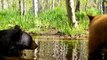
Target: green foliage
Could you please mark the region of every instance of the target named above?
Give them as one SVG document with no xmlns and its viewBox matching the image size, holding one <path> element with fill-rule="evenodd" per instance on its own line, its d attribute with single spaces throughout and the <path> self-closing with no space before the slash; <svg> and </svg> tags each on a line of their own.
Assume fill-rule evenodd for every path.
<svg viewBox="0 0 107 60">
<path fill-rule="evenodd" d="M 82 11 L 78 11 L 77 13 L 76 11 L 76 17 L 78 21 L 83 20 L 84 20 L 85 16 L 86 16 L 86 12 Z"/>
<path fill-rule="evenodd" d="M 99 11 L 98 10 L 93 8 L 89 9 L 86 11 L 82 11 L 76 12 L 76 18 L 79 23 L 79 26 L 77 28 L 71 27 L 69 25 L 67 15 L 66 10 L 58 7 L 58 8 L 53 9 L 45 11 L 46 12 L 39 13 L 39 17 L 38 17 L 42 24 L 41 25 L 45 27 L 45 26 L 50 27 L 50 26 L 53 27 L 57 28 L 58 30 L 66 34 L 74 35 L 72 34 L 76 35 L 77 34 L 85 34 L 85 30 L 88 29 L 88 25 L 89 21 L 87 15 L 87 14 L 91 13 L 91 14 L 95 15 L 99 14 Z M 92 13 L 93 12 L 95 13 Z"/>
<path fill-rule="evenodd" d="M 48 10 L 39 14 L 39 17 L 45 27 L 46 23 L 47 24 L 48 21 L 49 25 L 50 26 L 57 27 L 61 27 L 63 23 L 64 25 L 68 23 L 66 23 L 67 21 L 66 14 L 64 10 L 61 8 L 54 8 L 56 9 Z"/>
<path fill-rule="evenodd" d="M 41 21 L 43 26 L 51 27 L 55 27 L 56 28 L 62 32 L 67 33 L 65 34 L 70 34 L 71 28 L 69 27 L 68 20 L 66 14 L 67 16 L 66 10 L 58 7 L 58 8 L 53 9 L 49 10 L 46 11 L 39 14 L 39 18 Z"/>
<path fill-rule="evenodd" d="M 99 13 L 98 9 L 92 7 L 92 8 L 85 10 L 87 11 L 82 10 L 84 11 L 80 11 L 76 12 L 76 17 L 78 22 L 79 20 L 79 28 L 78 28 L 74 30 L 78 30 L 79 29 L 78 33 L 82 32 L 83 34 L 84 32 L 84 30 L 88 29 L 89 21 L 89 19 L 87 15 L 91 15 L 94 16 L 100 14 L 100 11 Z"/>
<path fill-rule="evenodd" d="M 6 29 L 10 27 L 11 26 L 17 25 L 15 24 L 22 26 L 20 27 L 27 31 L 34 32 L 41 32 L 42 28 L 44 30 L 46 30 L 46 28 L 51 28 L 49 27 L 54 28 L 55 28 L 61 32 L 65 33 L 66 34 L 71 34 L 69 35 L 73 34 L 71 35 L 75 34 L 73 35 L 78 34 L 82 34 L 86 32 L 84 32 L 86 28 L 87 30 L 88 28 L 88 21 L 87 14 L 91 13 L 90 14 L 94 13 L 93 14 L 95 15 L 100 13 L 96 10 L 92 8 L 93 9 L 89 9 L 85 12 L 86 11 L 82 11 L 76 12 L 76 18 L 79 23 L 79 26 L 76 28 L 69 26 L 68 20 L 67 13 L 65 8 L 58 7 L 50 10 L 46 10 L 38 14 L 38 16 L 34 17 L 32 12 L 31 14 L 31 10 L 30 12 L 23 16 L 20 16 L 20 14 L 18 10 L 1 10 L 0 13 L 0 29 Z"/>
<path fill-rule="evenodd" d="M 66 10 L 58 7 L 58 8 L 53 9 L 45 11 L 46 12 L 39 13 L 39 19 L 41 22 L 43 27 L 47 27 L 45 26 L 49 27 L 52 26 L 50 27 L 55 27 L 56 28 L 60 31 L 66 34 L 71 34 L 69 35 L 74 34 L 79 34 L 84 33 L 84 31 L 87 27 L 88 23 L 87 25 L 88 20 L 86 20 L 86 16 L 85 12 L 78 12 L 76 13 L 76 17 L 79 17 L 77 18 L 79 22 L 79 26 L 77 28 L 71 27 L 69 26 L 68 19 L 67 15 Z"/>
<path fill-rule="evenodd" d="M 88 25 L 88 21 L 87 12 L 83 11 L 79 11 L 77 12 L 76 13 L 76 17 L 78 22 L 79 20 L 79 27 L 83 29 L 87 29 Z"/>
<path fill-rule="evenodd" d="M 1 11 L 0 12 L 0 29 L 6 29 L 17 24 L 18 25 L 20 25 L 23 29 L 28 30 L 35 27 L 35 22 L 34 21 L 35 17 L 32 16 L 34 15 L 29 14 L 24 15 L 26 16 L 20 16 L 19 11 L 7 10 L 3 10 Z"/>
<path fill-rule="evenodd" d="M 100 14 L 100 11 L 97 9 L 92 7 L 92 8 L 86 10 L 86 13 L 89 15 L 94 15 L 92 16 Z"/>
</svg>

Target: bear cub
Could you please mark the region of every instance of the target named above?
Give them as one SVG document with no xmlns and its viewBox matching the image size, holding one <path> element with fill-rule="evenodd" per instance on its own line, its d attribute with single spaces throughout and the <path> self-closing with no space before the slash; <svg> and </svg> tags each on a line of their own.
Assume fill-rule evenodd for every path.
<svg viewBox="0 0 107 60">
<path fill-rule="evenodd" d="M 30 35 L 31 34 L 29 34 L 26 32 L 22 31 L 20 27 L 17 25 L 13 28 L 11 29 L 0 30 L 0 59 L 2 59 L 2 57 L 7 57 L 5 56 L 10 57 L 8 56 L 13 57 L 17 57 L 21 56 L 21 51 L 25 49 L 32 49 L 33 50 L 37 48 L 37 44 L 35 43 Z"/>
</svg>

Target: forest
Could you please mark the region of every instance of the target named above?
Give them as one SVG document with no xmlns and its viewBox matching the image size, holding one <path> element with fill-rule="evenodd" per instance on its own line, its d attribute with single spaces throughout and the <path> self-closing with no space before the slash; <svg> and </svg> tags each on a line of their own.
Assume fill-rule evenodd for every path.
<svg viewBox="0 0 107 60">
<path fill-rule="evenodd" d="M 1 19 L 0 25 L 1 23 L 0 29 L 4 29 L 8 28 L 17 24 L 18 25 L 19 25 L 25 30 L 29 32 L 37 33 L 41 34 L 46 33 L 48 34 L 49 31 L 53 29 L 59 33 L 63 34 L 74 35 L 82 34 L 86 34 L 87 33 L 83 31 L 86 31 L 88 28 L 88 21 L 87 14 L 92 15 L 96 15 L 106 13 L 106 1 L 98 0 L 74 0 L 76 1 L 70 0 L 72 1 L 68 0 L 14 0 L 16 1 L 12 0 L 0 0 L 1 2 L 0 7 L 1 5 L 0 10 L 0 21 Z"/>
<path fill-rule="evenodd" d="M 89 20 L 88 15 L 95 16 L 95 15 L 106 14 L 107 12 L 107 0 L 0 0 L 0 30 L 11 28 L 16 25 L 19 25 L 22 29 L 23 30 L 27 32 L 33 36 L 33 38 L 39 46 L 39 48 L 35 50 L 35 56 L 34 60 L 87 60 L 87 43 L 89 31 Z"/>
</svg>

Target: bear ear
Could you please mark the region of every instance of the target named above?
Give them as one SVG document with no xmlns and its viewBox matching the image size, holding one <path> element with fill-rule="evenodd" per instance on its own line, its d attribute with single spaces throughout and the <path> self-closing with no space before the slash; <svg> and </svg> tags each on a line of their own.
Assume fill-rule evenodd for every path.
<svg viewBox="0 0 107 60">
<path fill-rule="evenodd" d="M 19 25 L 15 25 L 14 29 L 15 28 L 16 29 L 20 29 L 20 26 Z"/>
<path fill-rule="evenodd" d="M 87 15 L 90 21 L 91 22 L 95 16 Z"/>
<path fill-rule="evenodd" d="M 14 41 L 18 41 L 20 38 L 22 34 L 22 31 L 18 25 L 16 25 L 13 30 L 12 33 L 12 40 Z"/>
</svg>

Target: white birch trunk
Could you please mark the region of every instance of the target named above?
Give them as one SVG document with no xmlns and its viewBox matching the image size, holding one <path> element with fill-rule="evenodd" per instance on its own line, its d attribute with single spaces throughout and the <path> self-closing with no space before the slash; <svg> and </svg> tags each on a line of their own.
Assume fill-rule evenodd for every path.
<svg viewBox="0 0 107 60">
<path fill-rule="evenodd" d="M 44 10 L 44 0 L 42 0 L 42 10 Z"/>
<path fill-rule="evenodd" d="M 23 15 L 27 14 L 26 13 L 26 0 L 23 0 Z"/>
<path fill-rule="evenodd" d="M 99 5 L 99 9 L 101 13 L 102 14 L 103 14 L 103 10 L 102 6 L 103 8 L 102 4 L 103 0 L 100 0 Z"/>
<path fill-rule="evenodd" d="M 35 17 L 37 15 L 38 9 L 38 0 L 33 0 L 33 10 Z"/>
<path fill-rule="evenodd" d="M 23 15 L 23 4 L 22 0 L 19 0 L 19 4 L 20 14 Z"/>
<path fill-rule="evenodd" d="M 74 27 L 77 27 L 78 26 L 78 22 L 76 20 L 75 11 L 74 4 L 74 0 L 70 0 L 70 4 L 72 11 L 71 9 L 72 15 L 72 22 L 74 23 Z"/>
<path fill-rule="evenodd" d="M 53 0 L 52 3 L 52 8 L 54 8 L 55 1 Z"/>
<path fill-rule="evenodd" d="M 74 4 L 74 0 L 66 0 L 67 12 L 69 20 L 69 25 L 72 26 L 77 27 L 78 25 L 78 21 L 76 21 L 75 12 Z"/>
</svg>

